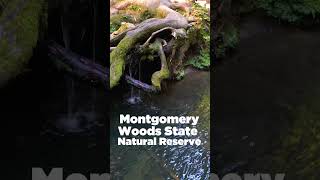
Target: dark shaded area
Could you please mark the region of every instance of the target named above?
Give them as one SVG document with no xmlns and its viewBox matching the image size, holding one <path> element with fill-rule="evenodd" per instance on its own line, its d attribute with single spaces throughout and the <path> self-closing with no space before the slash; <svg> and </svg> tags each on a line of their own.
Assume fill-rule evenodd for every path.
<svg viewBox="0 0 320 180">
<path fill-rule="evenodd" d="M 96 86 L 84 81 L 75 78 L 57 70 L 53 67 L 47 54 L 47 40 L 54 40 L 62 44 L 60 17 L 60 7 L 50 8 L 54 5 L 49 3 L 48 31 L 45 40 L 41 40 L 35 50 L 27 71 L 9 82 L 4 88 L 0 89 L 0 107 L 1 119 L 5 124 L 9 136 L 13 138 L 12 152 L 5 159 L 9 168 L 10 179 L 31 179 L 31 167 L 41 167 L 48 170 L 57 167 L 63 167 L 66 175 L 76 172 L 80 172 L 84 174 L 95 173 L 104 173 L 109 170 L 109 151 L 107 133 L 109 126 L 108 94 L 104 87 Z M 96 5 L 97 11 L 96 28 L 93 24 L 93 9 L 91 1 L 73 1 L 72 8 L 69 12 L 70 17 L 71 37 L 71 48 L 81 55 L 92 59 L 93 53 L 93 29 L 96 29 L 95 34 L 96 38 L 95 47 L 96 61 L 104 65 L 108 64 L 106 55 L 107 37 L 105 31 L 107 14 L 105 2 L 98 0 Z M 65 119 L 69 112 L 68 107 L 70 95 L 69 82 L 73 82 L 74 93 L 72 92 L 73 99 L 71 103 L 74 116 L 76 120 L 69 123 Z"/>
<path fill-rule="evenodd" d="M 285 136 L 292 124 L 291 112 L 292 108 L 296 107 L 306 102 L 306 97 L 318 89 L 320 80 L 320 63 L 319 59 L 320 55 L 319 48 L 320 43 L 319 28 L 306 29 L 280 24 L 276 20 L 257 14 L 251 14 L 246 17 L 241 18 L 240 27 L 240 42 L 239 46 L 234 54 L 215 67 L 213 96 L 214 100 L 213 159 L 214 172 L 221 174 L 233 172 L 243 173 L 258 172 L 263 172 L 272 173 L 270 165 L 272 153 L 280 147 L 280 137 Z M 271 157 L 266 159 L 261 160 L 266 157 Z"/>
</svg>

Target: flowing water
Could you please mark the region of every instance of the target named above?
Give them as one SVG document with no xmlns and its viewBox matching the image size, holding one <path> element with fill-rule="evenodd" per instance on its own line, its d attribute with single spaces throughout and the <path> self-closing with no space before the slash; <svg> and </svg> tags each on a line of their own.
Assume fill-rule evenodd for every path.
<svg viewBox="0 0 320 180">
<path fill-rule="evenodd" d="M 155 179 L 176 179 L 187 180 L 191 179 L 200 180 L 205 180 L 209 179 L 210 154 L 209 147 L 209 132 L 198 126 L 199 134 L 199 138 L 202 140 L 203 144 L 199 146 L 139 146 L 132 147 L 128 146 L 117 146 L 117 127 L 120 113 L 135 115 L 185 115 L 192 114 L 192 112 L 200 102 L 202 97 L 205 95 L 209 96 L 210 82 L 210 73 L 193 70 L 187 70 L 189 71 L 184 79 L 178 82 L 170 83 L 160 95 L 147 95 L 142 93 L 141 98 L 143 103 L 137 104 L 128 104 L 126 99 L 133 99 L 130 89 L 128 95 L 119 96 L 113 99 L 114 103 L 110 110 L 111 114 L 111 172 L 114 179 L 146 180 Z M 200 115 L 200 121 L 210 121 L 210 118 L 205 119 Z M 139 96 L 137 92 L 134 96 Z"/>
</svg>

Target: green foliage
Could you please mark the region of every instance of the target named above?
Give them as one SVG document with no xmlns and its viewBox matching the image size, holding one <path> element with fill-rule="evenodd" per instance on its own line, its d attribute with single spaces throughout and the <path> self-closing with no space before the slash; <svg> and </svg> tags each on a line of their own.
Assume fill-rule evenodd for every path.
<svg viewBox="0 0 320 180">
<path fill-rule="evenodd" d="M 187 62 L 186 65 L 191 65 L 197 68 L 202 69 L 206 69 L 210 67 L 210 55 L 209 51 L 210 47 L 210 18 L 209 14 L 208 9 L 205 8 L 195 3 L 194 3 L 192 7 L 192 14 L 196 19 L 196 24 L 192 27 L 188 29 L 187 33 L 190 40 L 191 45 L 196 48 L 196 50 L 200 53 L 194 57 Z"/>
<path fill-rule="evenodd" d="M 120 28 L 122 22 L 126 22 L 133 23 L 134 21 L 132 17 L 128 15 L 127 15 L 117 14 L 119 15 L 115 15 L 111 17 L 110 22 L 110 33 L 112 33 Z"/>
<path fill-rule="evenodd" d="M 306 18 L 311 18 L 315 19 L 320 13 L 320 1 L 318 0 L 259 0 L 258 6 L 266 10 L 268 14 L 279 19 L 287 21 L 291 23 L 302 23 L 305 19 Z"/>
<path fill-rule="evenodd" d="M 156 13 L 153 11 L 147 10 L 143 12 L 140 16 L 141 21 L 142 21 L 152 18 L 156 16 Z"/>
<path fill-rule="evenodd" d="M 141 11 L 142 9 L 143 8 L 139 5 L 135 4 L 131 5 L 127 8 L 130 10 L 135 11 Z"/>
<path fill-rule="evenodd" d="M 198 32 L 195 32 L 201 35 L 198 37 L 201 42 L 199 42 L 203 45 L 200 47 L 205 48 L 209 48 L 210 44 L 210 18 L 209 14 L 208 9 L 205 8 L 195 3 L 193 3 L 192 10 L 192 16 L 196 17 L 197 19 L 196 23 L 195 28 Z"/>
<path fill-rule="evenodd" d="M 196 68 L 201 69 L 206 69 L 210 67 L 210 55 L 209 51 L 203 50 L 201 50 L 199 55 L 194 57 L 188 61 L 187 65 L 191 65 Z"/>
<path fill-rule="evenodd" d="M 220 41 L 217 42 L 216 54 L 217 58 L 221 58 L 225 56 L 226 56 L 227 51 L 230 49 L 236 48 L 239 42 L 239 34 L 238 29 L 232 24 L 228 24 L 230 25 L 226 25 L 222 32 L 220 32 Z"/>
</svg>

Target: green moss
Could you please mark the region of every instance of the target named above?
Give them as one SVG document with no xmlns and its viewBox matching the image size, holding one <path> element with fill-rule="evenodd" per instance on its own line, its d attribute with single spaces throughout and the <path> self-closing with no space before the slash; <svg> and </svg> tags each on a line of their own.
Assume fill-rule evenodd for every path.
<svg viewBox="0 0 320 180">
<path fill-rule="evenodd" d="M 143 13 L 141 13 L 140 17 L 141 21 L 142 21 L 152 18 L 156 16 L 156 12 L 155 11 L 148 10 L 144 11 Z"/>
<path fill-rule="evenodd" d="M 198 118 L 200 118 L 198 126 L 200 127 L 199 129 L 207 131 L 205 132 L 210 132 L 210 97 L 209 92 L 206 92 L 206 93 L 202 95 L 200 100 L 196 106 L 195 110 L 190 114 L 196 116 L 201 116 Z"/>
<path fill-rule="evenodd" d="M 110 55 L 110 88 L 112 88 L 117 85 L 125 69 L 125 64 L 126 56 L 129 50 L 134 46 L 135 42 L 136 42 L 134 38 L 129 37 L 125 37 L 118 45 L 117 48 L 112 51 Z"/>
<path fill-rule="evenodd" d="M 2 81 L 6 81 L 10 78 L 12 78 L 21 73 L 31 57 L 33 53 L 33 49 L 36 45 L 38 40 L 40 26 L 39 23 L 41 15 L 43 12 L 44 0 L 33 0 L 27 1 L 25 5 L 22 10 L 18 12 L 14 19 L 7 20 L 7 16 L 20 6 L 20 0 L 10 1 L 6 7 L 0 18 L 0 21 L 4 26 L 3 30 L 4 34 L 0 42 L 0 77 L 7 77 L 2 79 Z"/>
<path fill-rule="evenodd" d="M 205 136 L 201 136 L 201 138 L 204 144 L 203 144 L 205 149 L 210 150 L 210 129 L 211 122 L 210 124 L 211 119 L 210 114 L 210 94 L 209 89 L 206 89 L 201 96 L 199 101 L 197 102 L 195 107 L 193 111 L 190 113 L 188 113 L 192 116 L 199 116 L 199 121 L 196 128 L 197 128 L 200 133 Z"/>
<path fill-rule="evenodd" d="M 311 101 L 295 109 L 292 113 L 293 118 L 293 122 L 288 131 L 281 139 L 281 146 L 276 151 L 273 157 L 273 161 L 271 166 L 277 171 L 286 172 L 288 179 L 307 179 L 314 180 L 318 179 L 317 173 L 320 168 L 320 161 L 319 157 L 320 147 L 320 113 L 319 109 L 320 105 L 320 97 L 314 96 Z"/>
<path fill-rule="evenodd" d="M 115 15 L 110 18 L 110 33 L 112 33 L 120 28 L 122 22 L 134 23 L 133 17 L 129 15 L 119 14 Z"/>
<path fill-rule="evenodd" d="M 161 84 L 162 80 L 166 79 L 170 77 L 170 72 L 168 68 L 163 68 L 159 71 L 155 71 L 157 72 L 153 73 L 151 80 L 153 86 L 154 86 L 159 90 L 161 90 Z"/>
<path fill-rule="evenodd" d="M 161 42 L 156 40 L 153 44 L 150 45 L 152 49 L 156 50 L 157 49 L 160 53 L 161 65 L 161 69 L 158 71 L 154 72 L 151 78 L 152 85 L 157 88 L 160 92 L 161 88 L 161 83 L 164 79 L 168 79 L 170 77 L 170 73 L 167 62 L 166 57 L 162 49 L 162 45 Z"/>
</svg>

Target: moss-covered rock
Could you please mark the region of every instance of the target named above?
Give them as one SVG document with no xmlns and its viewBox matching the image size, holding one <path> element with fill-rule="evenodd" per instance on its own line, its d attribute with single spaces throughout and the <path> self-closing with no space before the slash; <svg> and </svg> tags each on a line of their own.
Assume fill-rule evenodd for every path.
<svg viewBox="0 0 320 180">
<path fill-rule="evenodd" d="M 25 1 L 17 0 L 13 0 L 8 2 L 0 17 L 0 82 L 0 86 L 4 85 L 9 79 L 14 77 L 23 71 L 32 55 L 35 47 L 37 43 L 39 37 L 40 21 L 41 17 L 44 13 L 45 0 L 35 0 Z"/>
</svg>

